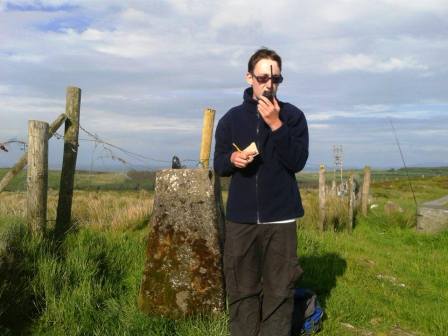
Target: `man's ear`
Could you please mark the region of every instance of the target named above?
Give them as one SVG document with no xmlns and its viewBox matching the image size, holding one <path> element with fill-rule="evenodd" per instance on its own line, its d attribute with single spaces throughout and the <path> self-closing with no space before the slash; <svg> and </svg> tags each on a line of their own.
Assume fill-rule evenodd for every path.
<svg viewBox="0 0 448 336">
<path fill-rule="evenodd" d="M 253 82 L 253 77 L 251 73 L 249 72 L 247 72 L 245 77 L 248 84 L 252 86 Z"/>
</svg>

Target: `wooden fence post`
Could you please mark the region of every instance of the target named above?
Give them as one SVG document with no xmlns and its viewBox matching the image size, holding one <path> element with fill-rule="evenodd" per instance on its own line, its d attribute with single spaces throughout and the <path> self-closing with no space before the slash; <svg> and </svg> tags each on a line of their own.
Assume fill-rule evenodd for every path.
<svg viewBox="0 0 448 336">
<path fill-rule="evenodd" d="M 319 178 L 319 219 L 318 226 L 319 230 L 323 231 L 324 230 L 324 226 L 326 214 L 325 205 L 326 207 L 325 180 L 325 167 L 324 165 L 320 165 Z"/>
<path fill-rule="evenodd" d="M 72 199 L 78 147 L 79 121 L 80 115 L 81 89 L 74 87 L 67 87 L 66 104 L 66 113 L 67 118 L 65 122 L 64 145 L 64 151 L 62 169 L 61 174 L 59 196 L 57 210 L 57 214 L 55 230 L 55 235 L 58 240 L 62 239 L 65 234 L 70 227 Z"/>
<path fill-rule="evenodd" d="M 19 160 L 4 176 L 0 182 L 0 192 L 2 192 L 11 181 L 27 164 L 28 157 L 28 153 L 26 151 Z M 48 139 L 50 139 L 65 120 L 66 117 L 65 114 L 62 114 L 50 125 L 48 133 Z"/>
<path fill-rule="evenodd" d="M 348 187 L 349 206 L 348 223 L 348 228 L 349 232 L 351 232 L 353 228 L 354 220 L 354 202 L 355 204 L 354 177 L 353 172 L 351 172 L 349 176 Z"/>
<path fill-rule="evenodd" d="M 368 204 L 369 192 L 371 177 L 371 171 L 369 166 L 365 166 L 364 170 L 364 174 L 362 190 L 362 195 L 361 200 L 362 198 L 362 212 L 364 216 L 366 216 L 368 212 Z"/>
<path fill-rule="evenodd" d="M 28 158 L 27 181 L 27 221 L 29 230 L 34 234 L 44 234 L 46 227 L 47 198 L 48 178 L 48 131 L 49 127 L 48 123 L 40 121 L 30 120 L 28 124 Z"/>
<path fill-rule="evenodd" d="M 332 181 L 331 190 L 331 194 L 332 196 L 336 196 L 337 192 L 336 180 L 334 178 Z"/>
<path fill-rule="evenodd" d="M 200 163 L 202 167 L 208 169 L 210 156 L 211 146 L 213 133 L 215 110 L 208 108 L 204 110 L 203 124 L 201 145 L 200 152 Z"/>
</svg>

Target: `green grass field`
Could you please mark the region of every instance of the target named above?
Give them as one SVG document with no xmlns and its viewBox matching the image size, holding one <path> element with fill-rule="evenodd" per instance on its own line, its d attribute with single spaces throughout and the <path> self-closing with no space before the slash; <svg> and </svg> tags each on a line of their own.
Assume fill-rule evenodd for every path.
<svg viewBox="0 0 448 336">
<path fill-rule="evenodd" d="M 126 173 L 122 172 L 99 172 L 77 171 L 75 177 L 74 188 L 78 190 L 99 190 L 103 191 L 118 190 L 137 190 L 141 189 L 152 190 L 154 189 L 154 184 L 155 172 L 150 171 L 146 172 L 140 172 L 130 171 Z M 10 183 L 5 190 L 8 191 L 22 191 L 26 190 L 26 170 L 22 170 Z M 50 190 L 58 190 L 60 181 L 60 171 L 50 170 L 48 174 L 48 186 Z M 0 168 L 0 179 L 7 173 L 8 169 L 4 168 Z"/>
<path fill-rule="evenodd" d="M 435 235 L 415 233 L 415 206 L 408 182 L 401 177 L 397 179 L 382 179 L 372 185 L 372 203 L 379 206 L 371 209 L 367 217 L 358 215 L 353 233 L 328 231 L 321 233 L 313 229 L 312 213 L 316 206 L 316 189 L 303 190 L 306 217 L 299 222 L 299 259 L 305 273 L 297 285 L 314 289 L 325 311 L 324 327 L 319 335 L 448 335 L 448 285 L 446 280 L 448 260 L 448 232 Z M 211 318 L 205 316 L 173 321 L 153 316 L 149 317 L 139 312 L 136 302 L 143 269 L 146 240 L 148 232 L 148 213 L 136 212 L 129 224 L 110 227 L 98 225 L 92 226 L 84 219 L 77 229 L 69 234 L 61 246 L 56 246 L 50 239 L 29 237 L 23 216 L 0 214 L 0 335 L 30 334 L 35 335 L 217 335 L 227 335 L 227 315 L 223 313 Z M 418 203 L 448 194 L 448 175 L 425 177 L 413 175 L 412 182 Z M 387 216 L 382 208 L 387 201 L 395 201 L 403 210 Z M 128 192 L 127 197 L 152 197 L 152 193 Z M 85 191 L 78 197 L 89 199 L 95 194 Z M 9 202 L 7 198 L 0 194 L 0 202 Z M 120 183 L 111 178 L 109 185 Z M 117 194 L 108 194 L 106 202 Z M 130 207 L 136 201 L 129 201 L 126 206 Z M 18 202 L 13 199 L 10 208 Z"/>
</svg>

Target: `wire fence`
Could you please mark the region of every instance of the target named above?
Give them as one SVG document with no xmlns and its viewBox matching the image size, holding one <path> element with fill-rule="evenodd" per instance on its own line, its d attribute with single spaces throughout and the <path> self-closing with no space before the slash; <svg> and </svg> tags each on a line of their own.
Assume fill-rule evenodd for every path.
<svg viewBox="0 0 448 336">
<path fill-rule="evenodd" d="M 171 167 L 173 161 L 146 155 L 129 150 L 110 141 L 107 141 L 96 132 L 89 130 L 80 124 L 80 130 L 84 135 L 78 137 L 78 142 L 88 142 L 93 143 L 89 166 L 90 172 L 93 172 L 95 167 L 97 166 L 97 162 L 101 160 L 103 168 L 109 162 L 116 163 L 130 170 L 146 170 L 142 167 L 148 167 L 148 170 L 154 170 L 154 163 L 162 166 Z M 386 169 L 372 172 L 372 177 L 376 180 L 391 179 L 398 178 L 405 173 L 412 177 L 445 175 L 447 170 L 434 168 L 431 172 L 427 170 L 423 171 L 417 167 L 405 167 L 405 169 Z M 18 146 L 21 151 L 25 152 L 27 149 L 27 142 L 16 137 L 3 142 L 0 141 L 0 154 L 9 152 L 13 146 Z M 179 159 L 184 168 L 188 164 L 191 166 L 201 166 L 201 162 L 199 159 L 183 158 Z M 57 140 L 63 141 L 65 136 L 55 131 L 52 137 Z M 319 166 L 308 162 L 308 166 Z M 79 143 L 74 145 L 74 148 L 79 148 Z M 210 158 L 210 162 L 213 162 L 213 158 Z"/>
<path fill-rule="evenodd" d="M 141 166 L 146 166 L 151 167 L 155 163 L 165 165 L 170 168 L 172 164 L 172 160 L 168 160 L 145 155 L 143 154 L 134 152 L 106 140 L 95 132 L 89 130 L 81 125 L 79 129 L 83 132 L 84 136 L 77 137 L 79 142 L 93 142 L 93 147 L 90 162 L 90 171 L 94 171 L 95 162 L 101 160 L 105 167 L 105 160 L 119 164 L 127 168 L 136 170 L 141 169 Z M 0 151 L 8 152 L 11 146 L 19 145 L 21 150 L 25 152 L 27 148 L 27 144 L 25 141 L 14 138 L 0 143 Z M 187 164 L 194 166 L 200 166 L 201 164 L 200 160 L 188 158 L 179 158 L 180 162 L 185 166 Z M 64 140 L 64 136 L 56 131 L 53 133 L 53 137 L 57 140 Z M 73 147 L 79 148 L 80 144 L 78 143 Z M 214 160 L 210 159 L 211 163 Z"/>
<path fill-rule="evenodd" d="M 174 156 L 172 160 L 163 159 L 129 150 L 110 141 L 106 140 L 97 133 L 92 131 L 81 125 L 77 143 L 72 144 L 73 151 L 76 152 L 83 142 L 93 144 L 87 176 L 85 175 L 86 169 L 79 170 L 77 180 L 75 183 L 77 189 L 115 190 L 130 189 L 153 189 L 155 176 L 154 171 L 158 169 L 171 168 L 176 157 L 177 162 L 182 169 L 188 166 L 198 167 L 203 165 L 199 159 L 181 158 Z M 106 183 L 97 181 L 94 173 L 109 170 L 105 165 L 114 163 L 119 165 L 113 167 L 113 171 L 120 171 L 120 165 L 125 179 Z M 26 141 L 22 140 L 17 137 L 3 142 L 0 139 L 0 154 L 11 152 L 13 148 L 18 146 L 22 152 L 26 152 L 28 146 Z M 5 190 L 14 190 L 25 191 L 27 187 L 26 184 L 26 172 L 22 171 L 18 176 L 11 181 L 11 186 Z M 59 179 L 56 172 L 50 174 L 49 179 L 49 189 L 59 189 Z M 64 141 L 64 135 L 56 131 L 52 134 L 52 138 L 58 141 Z M 97 165 L 100 160 L 101 164 Z"/>
</svg>

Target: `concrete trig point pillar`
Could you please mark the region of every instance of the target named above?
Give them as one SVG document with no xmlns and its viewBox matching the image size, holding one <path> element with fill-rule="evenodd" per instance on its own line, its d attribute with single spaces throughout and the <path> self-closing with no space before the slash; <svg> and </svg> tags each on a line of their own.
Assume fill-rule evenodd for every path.
<svg viewBox="0 0 448 336">
<path fill-rule="evenodd" d="M 158 172 L 156 176 L 154 207 L 150 224 L 145 267 L 139 298 L 139 306 L 145 312 L 152 315 L 160 315 L 175 319 L 199 313 L 208 313 L 222 311 L 225 306 L 225 297 L 222 266 L 221 234 L 223 225 L 219 181 L 209 169 L 166 169 Z"/>
</svg>

